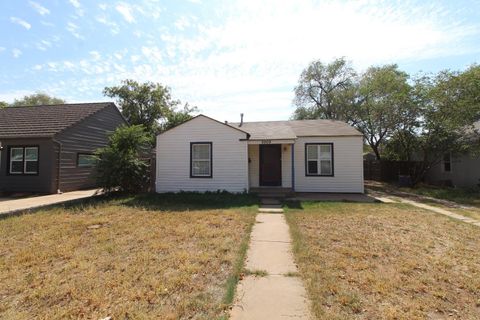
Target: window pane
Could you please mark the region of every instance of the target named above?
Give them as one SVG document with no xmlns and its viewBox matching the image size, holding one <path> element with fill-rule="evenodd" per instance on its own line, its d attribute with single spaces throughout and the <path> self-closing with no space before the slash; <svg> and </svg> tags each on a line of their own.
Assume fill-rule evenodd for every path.
<svg viewBox="0 0 480 320">
<path fill-rule="evenodd" d="M 25 173 L 37 173 L 38 171 L 38 161 L 26 161 L 25 164 Z"/>
<path fill-rule="evenodd" d="M 30 148 L 25 148 L 25 160 L 30 160 L 34 161 L 38 160 L 38 148 L 36 147 L 28 147 Z"/>
<path fill-rule="evenodd" d="M 316 161 L 308 161 L 308 173 L 311 174 L 318 174 L 318 162 Z"/>
<path fill-rule="evenodd" d="M 210 158 L 210 145 L 208 144 L 194 144 L 192 147 L 192 159 L 195 160 L 209 160 Z"/>
<path fill-rule="evenodd" d="M 450 162 L 445 162 L 444 165 L 444 171 L 449 172 L 451 171 L 451 166 Z"/>
<path fill-rule="evenodd" d="M 86 154 L 79 154 L 78 157 L 78 166 L 81 167 L 90 167 L 94 166 L 96 162 L 96 158 L 94 155 Z"/>
<path fill-rule="evenodd" d="M 308 145 L 307 148 L 307 160 L 314 160 L 318 159 L 318 150 L 317 145 Z"/>
<path fill-rule="evenodd" d="M 11 151 L 11 160 L 14 161 L 23 161 L 23 148 L 12 148 Z"/>
<path fill-rule="evenodd" d="M 193 161 L 192 164 L 192 172 L 194 176 L 209 176 L 210 174 L 210 161 Z"/>
<path fill-rule="evenodd" d="M 23 173 L 23 161 L 12 161 L 11 164 L 10 173 Z"/>
<path fill-rule="evenodd" d="M 328 175 L 332 174 L 331 161 L 329 160 L 321 160 L 320 162 L 321 170 L 321 174 L 324 175 Z"/>
<path fill-rule="evenodd" d="M 325 159 L 331 159 L 331 146 L 329 145 L 320 145 L 320 158 Z"/>
</svg>

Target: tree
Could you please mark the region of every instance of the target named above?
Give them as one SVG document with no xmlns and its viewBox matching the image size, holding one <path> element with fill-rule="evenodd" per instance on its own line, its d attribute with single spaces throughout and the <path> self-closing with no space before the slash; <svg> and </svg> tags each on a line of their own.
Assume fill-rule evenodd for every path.
<svg viewBox="0 0 480 320">
<path fill-rule="evenodd" d="M 167 116 L 171 113 L 180 102 L 172 99 L 169 88 L 157 83 L 148 82 L 142 83 L 127 79 L 121 82 L 120 86 L 106 87 L 103 92 L 108 97 L 116 98 L 119 105 L 124 116 L 131 125 L 143 125 L 151 136 L 153 136 L 158 133 L 160 120 L 167 120 Z"/>
<path fill-rule="evenodd" d="M 413 183 L 415 184 L 422 180 L 430 169 L 441 162 L 445 154 L 458 155 L 466 153 L 476 153 L 480 151 L 479 132 L 474 128 L 474 123 L 480 120 L 480 66 L 474 65 L 462 72 L 443 71 L 434 76 L 423 76 L 415 80 L 414 94 L 416 103 L 421 111 L 420 118 L 421 122 L 416 130 L 416 139 L 411 150 L 420 156 L 420 165 L 414 177 Z"/>
<path fill-rule="evenodd" d="M 187 104 L 180 110 L 173 110 L 166 115 L 166 120 L 165 122 L 161 124 L 160 131 L 165 131 L 181 124 L 193 118 L 193 117 L 192 113 L 196 112 L 199 110 L 195 107 L 191 107 Z"/>
<path fill-rule="evenodd" d="M 39 92 L 29 95 L 27 95 L 20 99 L 15 99 L 13 103 L 9 106 L 15 107 L 20 106 L 30 106 L 47 105 L 64 104 L 65 100 L 51 96 L 45 93 Z"/>
<path fill-rule="evenodd" d="M 105 147 L 97 150 L 96 155 L 98 157 L 97 170 L 97 179 L 100 184 L 108 193 L 118 187 L 122 191 L 135 193 L 146 189 L 149 183 L 148 164 L 142 157 L 149 153 L 151 140 L 149 136 L 142 125 L 135 125 L 129 127 L 125 126 L 119 127 L 109 138 L 109 144 Z"/>
<path fill-rule="evenodd" d="M 295 94 L 294 102 L 297 107 L 293 117 L 296 119 L 329 119 L 351 121 L 350 112 L 354 101 L 356 74 L 354 70 L 351 66 L 344 58 L 340 58 L 326 65 L 319 60 L 312 62 L 301 74 L 298 85 L 294 88 Z"/>
<path fill-rule="evenodd" d="M 4 108 L 9 106 L 10 105 L 6 102 L 2 101 L 0 101 L 0 109 Z"/>
<path fill-rule="evenodd" d="M 354 110 L 354 121 L 355 125 L 363 134 L 366 141 L 370 146 L 379 161 L 381 158 L 380 149 L 381 145 L 397 131 L 407 133 L 415 127 L 418 121 L 418 112 L 411 100 L 411 87 L 408 83 L 408 75 L 398 69 L 397 65 L 387 65 L 380 67 L 371 67 L 363 74 L 359 83 L 357 100 L 360 102 Z"/>
</svg>

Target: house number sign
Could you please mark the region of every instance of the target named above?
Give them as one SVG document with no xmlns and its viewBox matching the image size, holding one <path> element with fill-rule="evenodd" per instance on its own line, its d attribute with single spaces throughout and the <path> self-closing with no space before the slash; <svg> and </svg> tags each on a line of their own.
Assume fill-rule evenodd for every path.
<svg viewBox="0 0 480 320">
<path fill-rule="evenodd" d="M 264 144 L 271 144 L 271 140 L 262 140 L 261 143 Z"/>
</svg>

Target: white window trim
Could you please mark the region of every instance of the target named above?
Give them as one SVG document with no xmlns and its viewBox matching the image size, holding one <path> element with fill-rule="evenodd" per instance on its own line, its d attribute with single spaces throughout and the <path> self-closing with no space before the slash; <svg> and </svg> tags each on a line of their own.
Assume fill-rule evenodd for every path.
<svg viewBox="0 0 480 320">
<path fill-rule="evenodd" d="M 320 176 L 329 177 L 334 176 L 334 165 L 333 160 L 334 162 L 333 151 L 333 143 L 306 143 L 305 154 L 306 159 L 305 164 L 306 168 L 305 169 L 306 176 Z M 321 161 L 330 161 L 330 173 L 322 173 Z M 312 161 L 317 161 L 317 173 L 310 173 L 308 163 Z M 314 147 L 317 149 L 317 158 L 309 158 L 309 154 L 308 149 Z M 330 149 L 330 155 L 326 156 L 322 155 L 321 150 L 321 146 L 328 146 Z"/>
<path fill-rule="evenodd" d="M 190 149 L 191 155 L 191 169 L 190 167 L 191 175 L 190 173 L 191 178 L 211 178 L 213 174 L 212 171 L 213 171 L 212 158 L 212 143 L 210 142 L 193 142 L 195 143 L 191 143 Z M 208 158 L 204 158 L 194 159 L 194 154 L 193 150 L 195 146 L 199 146 L 202 145 L 207 145 L 208 147 L 209 153 Z M 209 172 L 208 174 L 199 174 L 194 172 L 194 163 L 197 162 L 204 162 L 209 164 L 208 168 Z"/>
<path fill-rule="evenodd" d="M 38 166 L 36 171 L 27 171 L 27 162 L 37 162 L 38 165 L 39 149 L 38 147 L 25 147 L 24 150 L 24 173 L 27 174 L 38 174 Z M 28 160 L 26 159 L 27 149 L 36 149 L 37 153 L 36 158 L 36 160 Z"/>
<path fill-rule="evenodd" d="M 24 148 L 22 147 L 11 147 L 10 150 L 9 173 L 13 175 L 20 175 L 24 173 L 23 171 L 14 171 L 12 170 L 13 168 L 12 164 L 15 162 L 22 162 L 22 166 L 24 162 L 25 153 L 24 155 Z M 19 160 L 13 160 L 13 150 L 15 150 L 18 149 L 22 150 L 22 157 L 21 161 Z"/>
</svg>

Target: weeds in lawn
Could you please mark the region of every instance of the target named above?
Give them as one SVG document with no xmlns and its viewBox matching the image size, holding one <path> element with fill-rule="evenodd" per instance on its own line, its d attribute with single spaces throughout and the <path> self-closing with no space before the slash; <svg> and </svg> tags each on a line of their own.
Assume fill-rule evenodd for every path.
<svg viewBox="0 0 480 320">
<path fill-rule="evenodd" d="M 264 277 L 268 276 L 268 272 L 264 270 L 253 270 L 245 269 L 244 272 L 245 275 L 249 275 L 257 277 Z"/>
<path fill-rule="evenodd" d="M 480 240 L 477 227 L 452 220 L 404 205 L 325 203 L 303 203 L 304 210 L 290 210 L 286 215 L 291 231 L 295 257 L 313 304 L 313 310 L 318 319 L 440 319 L 451 317 L 458 319 L 478 319 L 480 312 Z"/>
<path fill-rule="evenodd" d="M 114 319 L 215 319 L 225 314 L 225 303 L 231 302 L 235 285 L 242 270 L 250 230 L 255 220 L 256 207 L 252 199 L 241 194 L 236 201 L 233 195 L 214 194 L 205 196 L 185 195 L 144 195 L 136 197 L 116 196 L 90 200 L 82 204 L 51 208 L 32 214 L 0 220 L 0 319 L 16 319 L 37 318 L 44 319 L 89 318 L 98 319 L 110 316 Z"/>
</svg>

